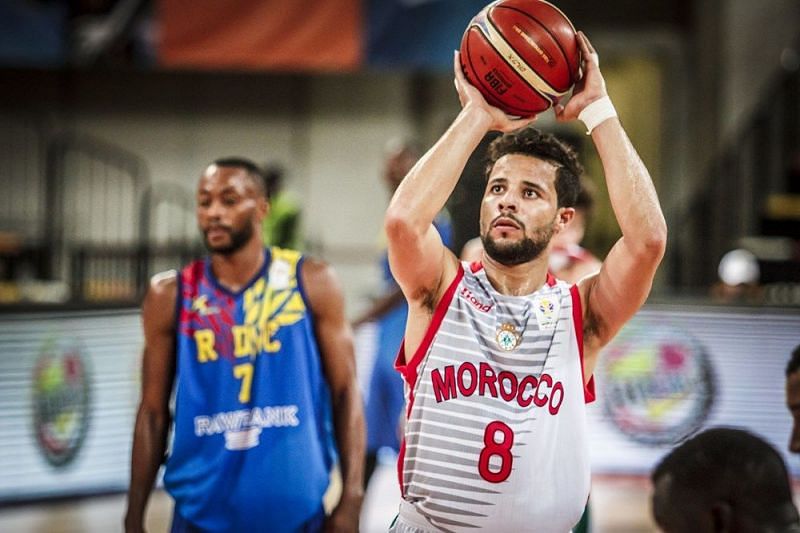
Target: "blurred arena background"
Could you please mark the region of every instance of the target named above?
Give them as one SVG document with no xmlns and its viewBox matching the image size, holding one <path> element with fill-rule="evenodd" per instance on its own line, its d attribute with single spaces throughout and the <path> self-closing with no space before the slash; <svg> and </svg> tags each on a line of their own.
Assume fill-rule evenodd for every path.
<svg viewBox="0 0 800 533">
<path fill-rule="evenodd" d="M 285 186 L 301 205 L 304 250 L 332 263 L 344 283 L 349 316 L 357 316 L 377 293 L 381 222 L 388 199 L 380 178 L 385 143 L 396 137 L 414 138 L 427 148 L 459 109 L 452 83 L 452 54 L 469 19 L 485 4 L 483 0 L 1 0 L 0 5 L 0 319 L 0 531 L 108 531 L 120 528 L 139 378 L 141 340 L 138 305 L 149 275 L 180 265 L 202 250 L 194 220 L 194 183 L 207 162 L 222 155 L 241 155 L 286 169 Z M 618 113 L 655 180 L 670 231 L 670 242 L 649 303 L 603 354 L 597 371 L 599 399 L 591 410 L 594 531 L 655 531 L 649 516 L 649 471 L 674 443 L 706 426 L 741 425 L 763 436 L 782 452 L 794 477 L 800 476 L 800 461 L 786 452 L 791 419 L 784 402 L 784 367 L 800 336 L 800 6 L 795 0 L 653 0 L 648 2 L 559 0 L 554 2 L 594 41 Z M 451 200 L 456 249 L 476 234 L 482 163 L 476 156 Z M 383 465 L 364 507 L 364 531 L 384 531 L 399 501 L 390 457 Z M 601 193 L 585 245 L 601 258 L 619 235 L 605 192 Z M 565 136 L 581 148 L 588 176 L 604 191 L 599 163 L 579 124 L 557 125 L 549 112 L 537 124 Z M 152 531 L 164 530 L 170 519 L 169 500 L 159 493 L 151 507 Z"/>
</svg>

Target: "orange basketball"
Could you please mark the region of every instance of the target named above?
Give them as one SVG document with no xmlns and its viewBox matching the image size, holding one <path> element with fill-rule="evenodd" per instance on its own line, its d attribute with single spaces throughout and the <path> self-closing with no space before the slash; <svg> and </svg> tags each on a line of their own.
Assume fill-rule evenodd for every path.
<svg viewBox="0 0 800 533">
<path fill-rule="evenodd" d="M 527 117 L 547 110 L 569 92 L 580 77 L 580 55 L 575 28 L 566 16 L 555 6 L 543 0 L 498 0 L 488 5 L 472 19 L 463 36 L 460 48 L 461 66 L 469 82 L 480 90 L 487 102 L 514 116 Z"/>
</svg>

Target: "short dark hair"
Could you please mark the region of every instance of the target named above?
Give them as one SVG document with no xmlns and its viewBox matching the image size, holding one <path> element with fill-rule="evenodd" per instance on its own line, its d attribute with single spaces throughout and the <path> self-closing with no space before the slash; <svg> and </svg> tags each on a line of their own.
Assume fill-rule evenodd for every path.
<svg viewBox="0 0 800 533">
<path fill-rule="evenodd" d="M 254 162 L 247 158 L 234 156 L 215 159 L 212 163 L 213 165 L 230 168 L 239 168 L 245 170 L 247 174 L 251 179 L 257 190 L 263 196 L 268 197 L 268 193 L 263 170 Z"/>
<path fill-rule="evenodd" d="M 651 475 L 654 486 L 665 475 L 671 475 L 671 490 L 702 505 L 724 500 L 735 506 L 748 508 L 757 513 L 763 512 L 765 520 L 769 511 L 779 505 L 793 499 L 787 469 L 780 454 L 769 444 L 759 437 L 742 429 L 719 427 L 704 431 L 687 440 L 669 453 L 657 466 Z"/>
<path fill-rule="evenodd" d="M 786 376 L 788 376 L 796 371 L 800 370 L 800 345 L 798 345 L 792 353 L 786 369 Z"/>
<path fill-rule="evenodd" d="M 573 207 L 576 203 L 579 193 L 582 189 L 580 179 L 583 169 L 573 148 L 553 135 L 529 126 L 521 129 L 506 133 L 492 141 L 489 146 L 485 172 L 487 179 L 498 159 L 509 154 L 522 154 L 548 161 L 557 166 L 555 185 L 558 207 Z"/>
</svg>

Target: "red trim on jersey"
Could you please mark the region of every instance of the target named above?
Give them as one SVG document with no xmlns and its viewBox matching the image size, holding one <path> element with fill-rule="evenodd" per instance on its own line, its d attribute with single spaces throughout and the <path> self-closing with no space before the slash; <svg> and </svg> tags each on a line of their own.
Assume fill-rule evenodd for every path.
<svg viewBox="0 0 800 533">
<path fill-rule="evenodd" d="M 584 366 L 583 326 L 583 320 L 582 305 L 579 291 L 577 285 L 571 285 L 570 290 L 572 300 L 573 322 L 580 356 L 581 378 L 583 382 L 585 373 Z M 596 398 L 594 376 L 592 375 L 589 380 L 584 385 L 584 397 L 585 403 L 592 403 Z"/>
<path fill-rule="evenodd" d="M 470 269 L 473 274 L 476 273 L 483 268 L 482 262 L 479 260 L 473 262 L 469 264 Z"/>
<path fill-rule="evenodd" d="M 403 339 L 401 346 L 395 361 L 395 369 L 402 374 L 412 391 L 415 385 L 417 376 L 417 369 L 434 338 L 451 302 L 457 286 L 463 277 L 464 271 L 460 263 L 457 273 L 434 311 L 431 321 L 420 345 L 410 360 L 405 361 L 405 339 Z"/>
<path fill-rule="evenodd" d="M 556 285 L 557 281 L 557 280 L 548 270 L 546 277 L 546 282 L 548 286 L 552 287 Z"/>
<path fill-rule="evenodd" d="M 457 273 L 435 310 L 430 324 L 420 345 L 410 361 L 405 362 L 405 339 L 403 339 L 394 364 L 395 369 L 402 375 L 409 387 L 409 395 L 406 413 L 406 420 L 409 416 L 414 402 L 413 390 L 417 379 L 417 369 L 428 349 L 442 321 L 451 302 L 456 289 L 464 274 L 463 267 L 459 264 Z M 401 496 L 405 497 L 403 479 L 403 466 L 406 448 L 405 437 L 401 443 L 397 464 L 397 473 Z M 481 265 L 477 262 L 473 264 Z"/>
<path fill-rule="evenodd" d="M 396 466 L 398 481 L 402 499 L 405 495 L 403 480 L 403 468 L 404 460 L 406 449 L 406 441 L 404 437 L 401 443 Z"/>
</svg>

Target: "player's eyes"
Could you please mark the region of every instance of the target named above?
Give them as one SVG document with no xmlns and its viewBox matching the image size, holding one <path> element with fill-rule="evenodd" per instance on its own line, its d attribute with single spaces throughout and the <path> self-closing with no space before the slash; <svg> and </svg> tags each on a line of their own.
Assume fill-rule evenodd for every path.
<svg viewBox="0 0 800 533">
<path fill-rule="evenodd" d="M 493 185 L 491 188 L 491 192 L 495 193 L 499 193 L 502 192 L 503 189 L 501 185 Z"/>
</svg>

